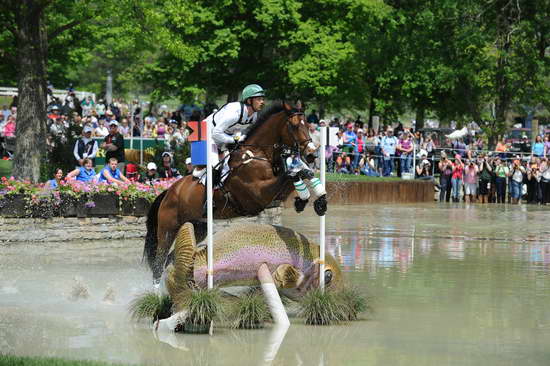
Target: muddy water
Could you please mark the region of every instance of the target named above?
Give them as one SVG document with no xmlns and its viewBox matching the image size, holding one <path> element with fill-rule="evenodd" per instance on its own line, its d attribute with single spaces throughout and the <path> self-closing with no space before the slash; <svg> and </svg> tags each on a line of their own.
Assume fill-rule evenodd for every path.
<svg viewBox="0 0 550 366">
<path fill-rule="evenodd" d="M 146 326 L 132 323 L 127 316 L 127 303 L 138 293 L 149 288 L 150 274 L 140 264 L 142 242 L 30 244 L 0 245 L 0 351 L 22 355 L 42 355 L 143 364 L 254 365 L 519 365 L 549 365 L 550 359 L 550 210 L 536 207 L 455 207 L 431 205 L 331 207 L 327 222 L 327 248 L 339 258 L 348 280 L 370 292 L 375 310 L 370 320 L 332 327 L 308 327 L 296 323 L 284 334 L 271 329 L 256 331 L 236 331 L 218 328 L 213 337 L 180 335 L 158 339 Z M 283 223 L 313 238 L 317 237 L 318 219 L 309 212 L 299 216 L 287 209 Z"/>
</svg>

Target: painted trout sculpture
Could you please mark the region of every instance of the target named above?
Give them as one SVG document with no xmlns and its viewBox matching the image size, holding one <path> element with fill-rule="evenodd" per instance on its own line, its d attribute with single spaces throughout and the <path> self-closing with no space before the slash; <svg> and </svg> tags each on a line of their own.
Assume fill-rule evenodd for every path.
<svg viewBox="0 0 550 366">
<path fill-rule="evenodd" d="M 272 276 L 275 286 L 288 296 L 295 299 L 319 284 L 319 246 L 309 241 L 305 236 L 285 227 L 259 224 L 236 225 L 214 235 L 214 285 L 220 288 L 232 286 L 259 286 L 258 270 L 262 264 L 266 264 Z M 179 296 L 183 296 L 194 286 L 203 288 L 207 286 L 207 248 L 196 248 L 193 225 L 187 222 L 180 229 L 174 242 L 173 259 L 164 270 L 163 282 L 169 294 L 176 304 Z M 325 283 L 327 287 L 339 287 L 342 282 L 342 275 L 337 262 L 328 252 L 325 257 Z"/>
</svg>

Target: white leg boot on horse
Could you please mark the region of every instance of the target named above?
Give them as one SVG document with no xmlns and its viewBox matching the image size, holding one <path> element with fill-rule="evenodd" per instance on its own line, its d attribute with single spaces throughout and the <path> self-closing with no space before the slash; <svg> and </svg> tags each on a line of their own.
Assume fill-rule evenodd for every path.
<svg viewBox="0 0 550 366">
<path fill-rule="evenodd" d="M 301 213 L 299 212 L 303 212 L 304 209 L 308 202 L 310 195 L 310 193 L 304 181 L 298 178 L 299 180 L 294 182 L 295 189 L 298 194 L 298 197 L 295 197 L 295 204 L 294 202 L 296 212 Z"/>
<path fill-rule="evenodd" d="M 322 216 L 326 213 L 327 209 L 326 190 L 319 178 L 315 177 L 307 181 L 308 185 L 313 192 L 313 194 L 318 198 L 314 202 L 314 209 L 316 213 L 320 216 Z"/>
</svg>

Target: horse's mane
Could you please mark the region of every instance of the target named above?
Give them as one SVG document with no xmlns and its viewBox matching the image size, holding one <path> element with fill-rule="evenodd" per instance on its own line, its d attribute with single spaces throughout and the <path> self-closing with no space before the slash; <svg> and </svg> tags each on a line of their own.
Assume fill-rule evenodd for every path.
<svg viewBox="0 0 550 366">
<path fill-rule="evenodd" d="M 246 134 L 248 138 L 254 135 L 254 134 L 271 116 L 284 110 L 284 105 L 280 100 L 279 102 L 275 102 L 268 107 L 260 111 L 257 122 L 252 125 L 247 131 Z"/>
</svg>

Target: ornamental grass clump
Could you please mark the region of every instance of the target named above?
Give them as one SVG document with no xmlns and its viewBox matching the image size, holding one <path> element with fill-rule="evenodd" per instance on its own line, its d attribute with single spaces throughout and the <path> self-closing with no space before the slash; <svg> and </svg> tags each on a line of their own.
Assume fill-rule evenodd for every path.
<svg viewBox="0 0 550 366">
<path fill-rule="evenodd" d="M 234 328 L 247 329 L 256 329 L 263 328 L 265 321 L 268 321 L 271 317 L 268 307 L 262 294 L 256 291 L 254 291 L 239 298 L 233 306 L 231 313 L 231 318 L 235 319 L 231 324 Z"/>
<path fill-rule="evenodd" d="M 323 291 L 320 289 L 312 289 L 304 295 L 300 302 L 299 316 L 305 318 L 305 323 L 309 325 L 328 325 L 335 324 L 345 319 L 346 315 L 342 310 L 341 305 L 337 299 L 331 291 Z"/>
<path fill-rule="evenodd" d="M 360 314 L 370 309 L 367 297 L 360 291 L 354 287 L 344 287 L 338 291 L 334 294 L 338 301 L 341 305 L 341 310 L 344 315 L 344 319 L 352 321 L 357 320 L 359 315 Z"/>
<path fill-rule="evenodd" d="M 158 295 L 153 292 L 145 292 L 134 299 L 131 303 L 129 309 L 131 315 L 133 319 L 138 321 L 140 320 L 147 319 L 153 321 L 170 317 L 172 310 L 172 302 L 169 296 L 163 295 Z"/>
<path fill-rule="evenodd" d="M 223 318 L 223 305 L 221 295 L 218 289 L 204 289 L 198 288 L 192 290 L 182 306 L 187 310 L 187 312 L 183 327 L 184 332 L 193 333 L 207 333 L 213 320 Z"/>
</svg>

